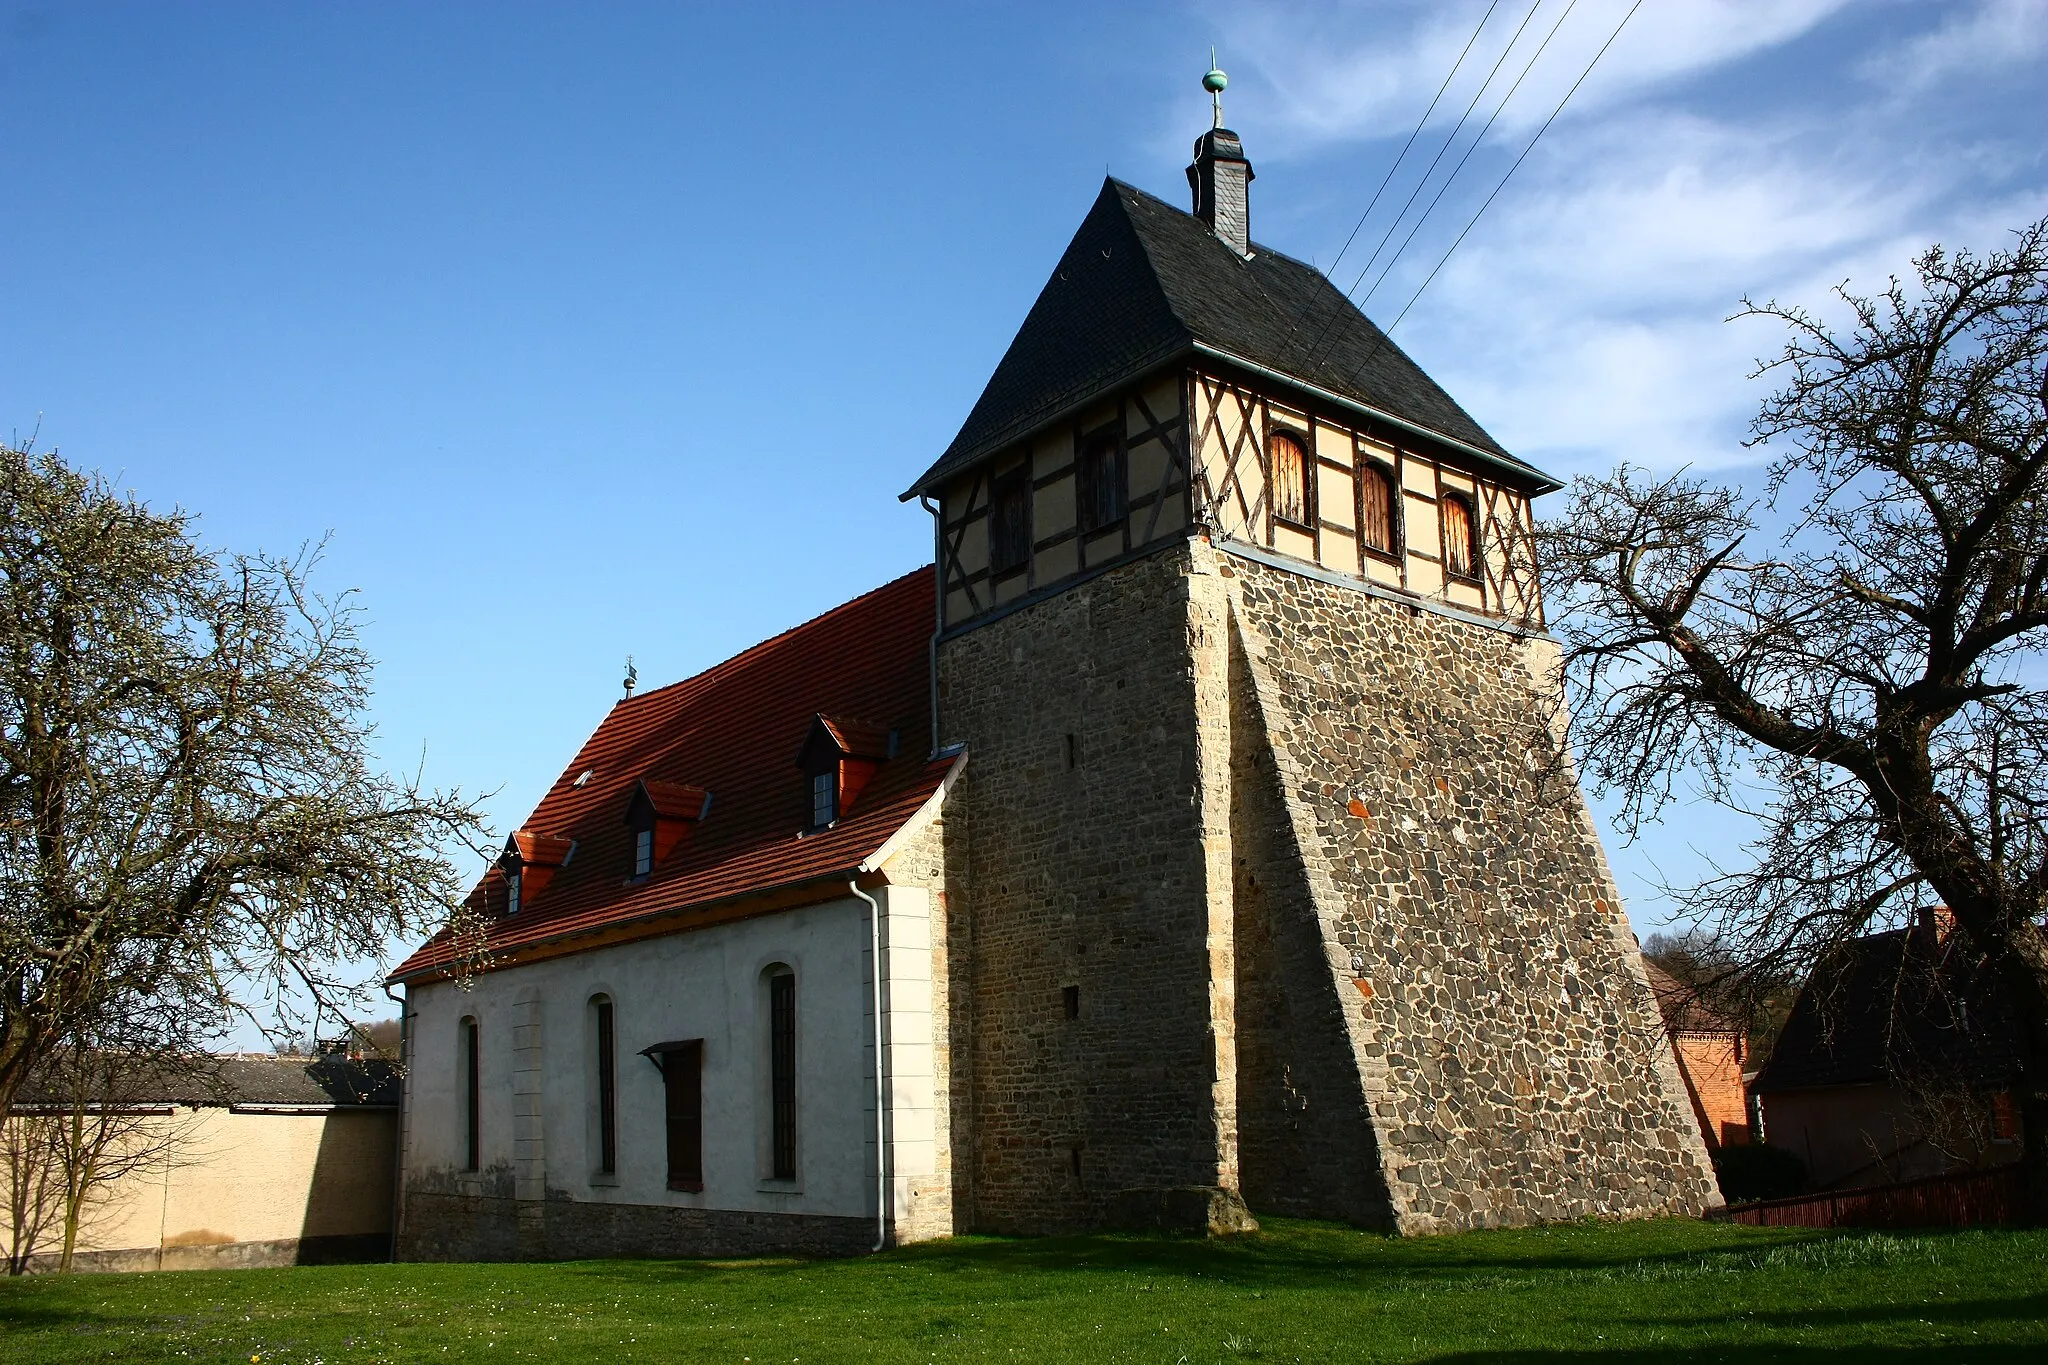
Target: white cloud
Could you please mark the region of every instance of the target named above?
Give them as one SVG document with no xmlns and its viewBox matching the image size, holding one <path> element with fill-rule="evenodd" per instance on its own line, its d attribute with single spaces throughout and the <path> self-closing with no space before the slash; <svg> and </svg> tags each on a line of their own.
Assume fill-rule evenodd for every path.
<svg viewBox="0 0 2048 1365">
<path fill-rule="evenodd" d="M 1892 50 L 1878 53 L 1862 64 L 1862 75 L 1903 93 L 1914 93 L 1956 76 L 1981 77 L 1985 72 L 2035 61 L 2048 46 L 2048 0 L 1985 0 L 1967 14 L 1953 15 L 1936 30 L 1913 36 Z"/>
<path fill-rule="evenodd" d="M 1397 339 L 1512 450 L 1562 473 L 1630 461 L 1715 466 L 1754 461 L 1740 442 L 1766 384 L 1748 379 L 1757 357 L 1776 352 L 1782 337 L 1764 322 L 1723 323 L 1743 295 L 1827 308 L 1830 289 L 1845 279 L 1874 292 L 1930 240 L 1987 249 L 2048 206 L 2037 150 L 1999 116 L 1934 124 L 1890 89 L 1854 79 L 1885 19 L 1920 17 L 1925 27 L 1887 50 L 1957 53 L 1992 28 L 1996 2 L 1955 23 L 1910 6 L 1846 15 L 1799 88 L 1738 69 L 1840 11 L 1838 4 L 1697 2 L 1647 4 L 1602 64 L 1603 86 L 1590 81 L 1399 329 Z M 1327 260 L 1379 177 L 1358 172 L 1348 139 L 1402 137 L 1476 21 L 1480 7 L 1322 10 L 1304 31 L 1261 9 L 1237 25 L 1256 74 L 1244 101 L 1276 101 L 1278 117 L 1232 111 L 1256 158 L 1293 147 L 1290 181 L 1331 186 L 1329 210 L 1268 205 L 1266 222 L 1284 224 L 1282 246 Z M 1367 310 L 1390 323 L 1505 169 L 1517 145 L 1478 156 Z M 1550 87 L 1561 94 L 1628 0 L 1584 0 L 1572 17 L 1584 50 L 1566 54 L 1562 35 Z M 1337 277 L 1347 285 L 1385 226 L 1377 214 Z M 1522 11 L 1507 0 L 1494 20 L 1501 43 Z M 1407 193 L 1402 182 L 1378 214 L 1391 214 Z M 1553 93 L 1523 117 L 1547 114 Z M 1689 79 L 1718 66 L 1728 78 Z"/>
<path fill-rule="evenodd" d="M 1267 6 L 1218 9 L 1212 19 L 1229 40 L 1233 122 L 1256 119 L 1269 154 L 1294 155 L 1339 142 L 1407 135 L 1487 10 L 1478 0 L 1455 5 L 1344 4 L 1311 14 Z M 1846 0 L 1652 0 L 1636 13 L 1570 106 L 1577 118 L 1681 76 L 1715 67 L 1796 38 L 1842 7 Z M 1526 130 L 1541 122 L 1626 14 L 1633 0 L 1581 0 L 1567 12 L 1565 0 L 1511 0 L 1501 0 L 1432 117 L 1432 126 L 1447 132 L 1506 52 L 1467 129 L 1482 125 L 1561 17 L 1563 23 L 1496 124 L 1496 136 Z M 1170 142 L 1185 141 L 1177 127 Z"/>
</svg>

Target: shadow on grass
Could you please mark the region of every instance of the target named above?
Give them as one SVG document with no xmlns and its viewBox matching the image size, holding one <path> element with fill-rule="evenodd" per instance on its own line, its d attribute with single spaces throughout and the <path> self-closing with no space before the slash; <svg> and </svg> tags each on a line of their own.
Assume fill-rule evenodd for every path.
<svg viewBox="0 0 2048 1365">
<path fill-rule="evenodd" d="M 965 1237 L 914 1246 L 845 1263 L 854 1278 L 885 1277 L 891 1271 L 914 1267 L 928 1274 L 991 1275 L 1029 1274 L 1146 1276 L 1205 1280 L 1250 1289 L 1360 1289 L 1376 1284 L 1453 1283 L 1486 1278 L 1624 1269 L 1652 1274 L 1659 1268 L 1682 1268 L 1855 1240 L 1857 1235 L 1800 1229 L 1730 1230 L 1689 1223 L 1523 1229 L 1404 1240 L 1333 1224 L 1273 1220 L 1265 1233 L 1222 1239 L 1105 1234 L 1033 1238 Z M 574 1270 L 643 1283 L 733 1270 L 751 1277 L 809 1269 L 822 1263 L 787 1262 L 578 1262 Z"/>
<path fill-rule="evenodd" d="M 1604 1365 L 1733 1365 L 1831 1365 L 1835 1362 L 1878 1362 L 1905 1361 L 1968 1362 L 1972 1365 L 2003 1365 L 2007 1362 L 2039 1362 L 2042 1353 L 2038 1345 L 1984 1345 L 1957 1343 L 1907 1347 L 1876 1347 L 1862 1344 L 1837 1347 L 1803 1347 L 1750 1344 L 1702 1348 L 1654 1348 L 1607 1350 L 1564 1349 L 1531 1351 L 1465 1352 L 1428 1357 L 1424 1365 L 1547 1365 L 1567 1361 L 1592 1361 Z"/>
<path fill-rule="evenodd" d="M 1969 1299 L 1905 1302 L 1849 1308 L 1818 1308 L 1790 1311 L 1746 1311 L 1742 1313 L 1659 1318 L 1658 1322 L 1675 1326 L 1713 1327 L 1736 1322 L 1781 1329 L 1853 1327 L 1883 1323 L 1924 1323 L 1966 1328 L 1969 1324 L 2015 1321 L 2048 1322 L 2048 1291 L 2030 1294 L 1999 1299 Z"/>
</svg>

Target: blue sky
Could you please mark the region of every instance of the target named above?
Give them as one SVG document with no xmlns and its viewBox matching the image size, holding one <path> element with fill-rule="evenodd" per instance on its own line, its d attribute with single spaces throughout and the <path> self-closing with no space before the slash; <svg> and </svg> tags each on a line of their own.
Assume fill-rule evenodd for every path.
<svg viewBox="0 0 2048 1365">
<path fill-rule="evenodd" d="M 39 438 L 157 503 L 187 505 L 220 547 L 288 549 L 331 533 L 323 583 L 360 590 L 380 668 L 376 712 L 388 760 L 493 798 L 500 828 L 522 816 L 617 695 L 626 654 L 649 685 L 681 677 L 925 560 L 930 527 L 894 496 L 950 439 L 1107 171 L 1179 203 L 1188 148 L 1209 114 L 1198 84 L 1212 42 L 1232 79 L 1226 110 L 1255 164 L 1254 235 L 1305 260 L 1332 261 L 1487 3 L 778 6 L 1 3 L 0 429 Z M 1722 322 L 1743 293 L 1819 302 L 1844 277 L 1875 286 L 1928 240 L 1985 248 L 2048 210 L 2048 2 L 1648 0 L 1395 335 L 1510 449 L 1561 474 L 1635 463 L 1737 466 L 1767 332 Z M 1564 24 L 1367 309 L 1389 322 L 1623 14 L 1628 0 L 1544 0 L 1476 121 L 1560 15 Z M 1639 927 L 1662 915 L 1645 877 L 1741 830 L 1691 812 L 1616 858 Z M 1431 155 L 1530 3 L 1501 0 L 1418 148 Z M 1410 163 L 1335 274 L 1347 286 L 1412 183 Z"/>
</svg>

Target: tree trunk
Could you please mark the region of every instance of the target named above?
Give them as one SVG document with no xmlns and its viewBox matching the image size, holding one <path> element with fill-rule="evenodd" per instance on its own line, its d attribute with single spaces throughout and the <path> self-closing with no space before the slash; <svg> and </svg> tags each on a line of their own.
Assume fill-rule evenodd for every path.
<svg viewBox="0 0 2048 1365">
<path fill-rule="evenodd" d="M 2048 1225 L 2048 945 L 2029 925 L 2018 934 L 2010 951 L 2003 955 L 2005 984 L 2015 1012 L 2015 1041 L 2020 1071 L 2015 1085 L 2021 1143 L 2021 1161 L 2024 1167 L 2030 1221 L 2037 1225 Z"/>
</svg>

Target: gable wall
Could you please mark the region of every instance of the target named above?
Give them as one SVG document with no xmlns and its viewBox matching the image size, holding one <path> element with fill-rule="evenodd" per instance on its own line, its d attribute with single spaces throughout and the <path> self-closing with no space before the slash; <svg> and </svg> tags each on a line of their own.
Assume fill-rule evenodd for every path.
<svg viewBox="0 0 2048 1365">
<path fill-rule="evenodd" d="M 1184 536 L 1190 523 L 1181 382 L 1177 374 L 1167 373 L 1142 382 L 1047 429 L 945 487 L 940 498 L 939 564 L 943 583 L 944 627 L 952 627 L 1139 551 Z M 1076 514 L 1076 452 L 1104 430 L 1120 433 L 1124 449 L 1127 515 L 1117 524 L 1082 532 Z M 1032 482 L 1031 554 L 1024 568 L 996 577 L 990 574 L 988 513 L 991 484 L 1023 466 Z"/>
<path fill-rule="evenodd" d="M 1249 543 L 1332 571 L 1471 611 L 1541 624 L 1529 499 L 1429 443 L 1388 427 L 1379 429 L 1313 412 L 1271 389 L 1197 370 L 1188 379 L 1195 444 L 1195 514 L 1219 541 Z M 1275 431 L 1287 431 L 1301 440 L 1315 462 L 1307 527 L 1293 527 L 1273 516 L 1268 438 Z M 1392 474 L 1400 492 L 1394 553 L 1384 554 L 1360 544 L 1357 470 L 1369 462 Z M 1462 495 L 1472 503 L 1480 524 L 1482 572 L 1470 580 L 1446 575 L 1441 508 L 1446 495 Z"/>
</svg>

